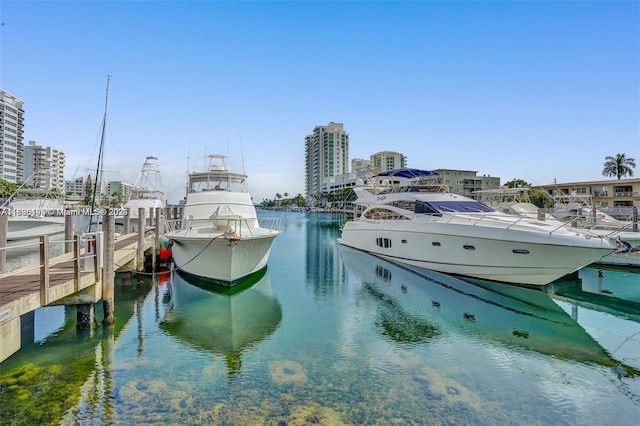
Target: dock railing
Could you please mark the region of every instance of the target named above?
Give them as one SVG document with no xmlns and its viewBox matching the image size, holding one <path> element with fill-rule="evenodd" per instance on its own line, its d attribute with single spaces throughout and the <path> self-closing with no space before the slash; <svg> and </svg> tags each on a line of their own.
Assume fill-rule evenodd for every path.
<svg viewBox="0 0 640 426">
<path fill-rule="evenodd" d="M 96 233 L 92 236 L 81 240 L 81 236 L 77 235 L 71 240 L 51 241 L 48 235 L 40 236 L 38 242 L 28 243 L 0 248 L 5 256 L 7 251 L 19 249 L 36 249 L 39 256 L 39 262 L 25 267 L 19 267 L 9 272 L 1 271 L 0 276 L 0 282 L 21 275 L 28 275 L 35 270 L 39 270 L 41 305 L 45 306 L 50 303 L 49 296 L 49 290 L 51 283 L 51 272 L 57 269 L 66 269 L 73 268 L 74 284 L 74 292 L 79 291 L 83 289 L 81 277 L 81 272 L 87 272 L 85 265 L 92 269 L 95 283 L 100 282 L 102 247 L 102 233 Z M 66 244 L 71 241 L 73 245 L 73 251 L 54 258 L 55 262 L 51 262 L 51 244 Z"/>
</svg>

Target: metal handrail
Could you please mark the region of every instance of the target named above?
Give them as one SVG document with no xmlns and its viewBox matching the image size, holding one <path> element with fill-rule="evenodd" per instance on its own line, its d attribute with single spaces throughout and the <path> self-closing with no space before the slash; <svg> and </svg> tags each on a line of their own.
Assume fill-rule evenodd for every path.
<svg viewBox="0 0 640 426">
<path fill-rule="evenodd" d="M 511 215 L 499 216 L 499 218 L 509 217 L 517 220 L 506 223 L 496 220 L 496 216 L 485 214 L 480 214 L 477 216 L 474 214 L 454 212 L 448 212 L 435 214 L 429 213 L 418 213 L 404 214 L 399 211 L 394 211 L 392 208 L 386 218 L 382 216 L 377 218 L 363 218 L 368 221 L 389 220 L 403 220 L 411 220 L 420 217 L 426 217 L 428 222 L 437 217 L 441 217 L 446 214 L 450 216 L 444 223 L 450 223 L 455 219 L 465 218 L 472 226 L 479 225 L 481 222 L 490 220 L 493 224 L 500 223 L 504 224 L 504 229 L 510 229 L 519 223 L 524 220 L 531 219 L 531 217 Z M 547 232 L 550 235 L 561 229 L 570 227 L 573 221 L 567 223 L 561 222 L 554 228 Z M 610 235 L 604 236 L 597 234 L 577 231 L 589 237 L 595 238 L 606 239 L 610 238 Z M 407 219 L 401 219 L 396 216 L 402 216 Z"/>
<path fill-rule="evenodd" d="M 275 232 L 280 232 L 281 228 L 281 218 L 218 218 L 214 217 L 205 219 L 196 219 L 188 217 L 181 219 L 166 220 L 166 225 L 168 233 L 172 233 L 179 230 L 195 228 L 200 229 L 206 229 L 211 228 L 212 232 L 216 231 L 222 233 L 230 230 L 239 235 L 244 231 L 248 232 L 252 236 L 256 228 L 255 226 L 250 226 L 249 221 L 255 221 L 260 228 Z"/>
</svg>

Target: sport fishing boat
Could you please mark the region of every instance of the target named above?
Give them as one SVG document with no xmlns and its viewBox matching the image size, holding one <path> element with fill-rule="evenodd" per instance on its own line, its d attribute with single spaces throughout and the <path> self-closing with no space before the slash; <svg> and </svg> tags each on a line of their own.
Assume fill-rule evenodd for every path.
<svg viewBox="0 0 640 426">
<path fill-rule="evenodd" d="M 144 208 L 147 223 L 150 218 L 150 210 L 160 208 L 162 214 L 166 204 L 166 198 L 163 186 L 157 157 L 151 155 L 146 157 L 145 161 L 133 186 L 129 197 L 124 205 L 124 207 L 129 209 L 130 220 L 136 225 L 138 221 L 139 208 Z"/>
<path fill-rule="evenodd" d="M 361 250 L 394 262 L 450 274 L 526 286 L 542 286 L 573 272 L 617 250 L 618 246 L 614 239 L 583 233 L 567 227 L 562 222 L 541 220 L 527 216 L 520 216 L 498 211 L 474 199 L 425 186 L 407 185 L 383 185 L 384 190 L 367 190 L 362 187 L 355 187 L 356 195 L 354 219 L 344 224 L 339 243 Z"/>
<path fill-rule="evenodd" d="M 259 218 L 247 188 L 247 175 L 227 170 L 224 155 L 209 155 L 209 166 L 205 172 L 194 172 L 189 174 L 183 220 L 179 220 L 180 226 L 175 230 L 172 222 L 166 222 L 170 230 L 166 235 L 172 242 L 171 249 L 175 268 L 194 276 L 210 279 L 222 285 L 233 286 L 254 273 L 266 267 L 273 241 L 281 232 L 279 218 Z"/>
</svg>

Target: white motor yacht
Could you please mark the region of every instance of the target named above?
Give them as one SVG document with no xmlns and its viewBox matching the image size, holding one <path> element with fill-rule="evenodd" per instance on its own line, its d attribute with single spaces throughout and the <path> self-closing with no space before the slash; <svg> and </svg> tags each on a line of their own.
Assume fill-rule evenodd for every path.
<svg viewBox="0 0 640 426">
<path fill-rule="evenodd" d="M 447 192 L 423 191 L 418 186 L 406 186 L 400 191 L 389 190 L 377 193 L 356 188 L 359 198 L 354 202 L 363 212 L 344 226 L 338 242 L 394 262 L 455 275 L 528 286 L 546 285 L 595 261 L 619 249 L 614 239 L 579 233 L 556 220 L 548 221 L 501 212 L 468 197 Z"/>
<path fill-rule="evenodd" d="M 186 201 L 184 208 L 184 214 L 179 229 L 171 229 L 173 224 L 169 222 L 170 230 L 166 235 L 172 242 L 172 254 L 175 267 L 188 274 L 209 279 L 223 285 L 233 286 L 250 275 L 266 267 L 273 241 L 281 232 L 279 219 L 258 218 L 256 210 L 247 188 L 247 175 L 229 171 L 224 163 L 225 155 L 208 155 L 210 164 L 207 171 L 189 173 Z"/>
</svg>

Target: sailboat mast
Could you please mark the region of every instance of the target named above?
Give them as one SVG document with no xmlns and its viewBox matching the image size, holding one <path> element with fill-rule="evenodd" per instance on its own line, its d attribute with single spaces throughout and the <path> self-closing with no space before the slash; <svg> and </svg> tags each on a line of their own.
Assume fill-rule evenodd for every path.
<svg viewBox="0 0 640 426">
<path fill-rule="evenodd" d="M 100 145 L 99 149 L 97 166 L 96 170 L 94 188 L 92 200 L 91 211 L 89 226 L 89 232 L 91 229 L 93 219 L 93 215 L 96 204 L 96 197 L 101 189 L 101 185 L 103 165 L 103 153 L 104 147 L 108 105 L 109 85 L 111 76 L 107 75 L 107 79 L 105 100 L 105 104 L 103 120 L 102 125 Z"/>
</svg>

